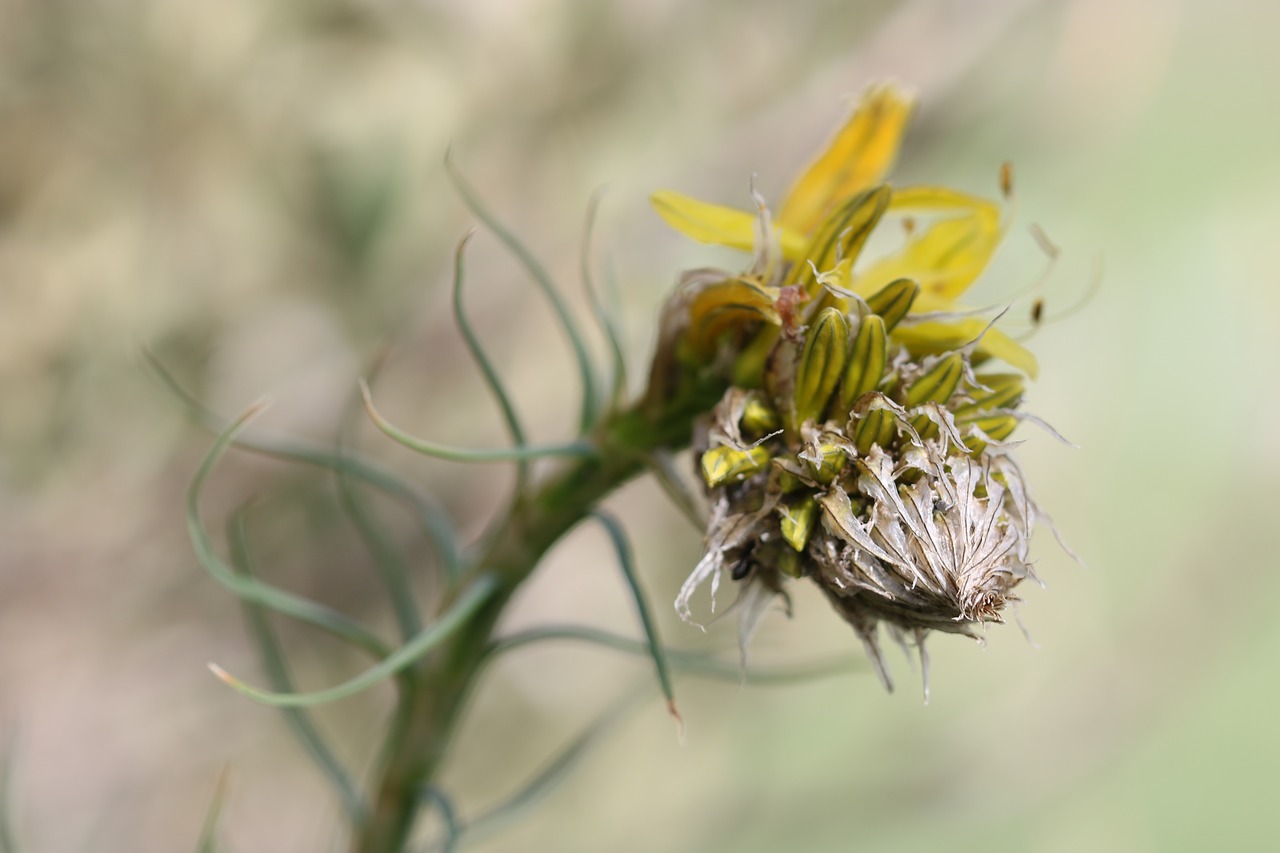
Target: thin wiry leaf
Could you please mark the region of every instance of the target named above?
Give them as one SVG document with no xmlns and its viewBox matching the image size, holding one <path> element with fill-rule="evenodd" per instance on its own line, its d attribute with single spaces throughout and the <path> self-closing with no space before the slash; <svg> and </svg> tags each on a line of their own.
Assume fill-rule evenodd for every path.
<svg viewBox="0 0 1280 853">
<path fill-rule="evenodd" d="M 217 554 L 199 516 L 199 501 L 200 493 L 210 473 L 232 443 L 236 435 L 264 406 L 260 404 L 250 408 L 226 427 L 219 435 L 203 461 L 188 489 L 186 499 L 186 517 L 188 532 L 199 562 L 211 577 L 241 599 L 270 609 L 328 631 L 376 657 L 383 657 L 390 651 L 382 640 L 346 615 L 304 597 L 277 588 L 258 579 L 237 575 Z"/>
<path fill-rule="evenodd" d="M 17 832 L 15 824 L 15 799 L 13 779 L 17 750 L 17 733 L 13 731 L 7 733 L 0 757 L 0 853 L 19 853 L 20 849 L 17 839 Z"/>
<path fill-rule="evenodd" d="M 725 661 L 705 653 L 664 648 L 664 655 L 674 671 L 694 677 L 734 684 L 767 686 L 798 683 L 861 670 L 864 665 L 862 661 L 850 658 L 775 667 L 754 667 L 744 670 L 740 662 Z M 637 656 L 646 656 L 650 654 L 647 642 L 584 626 L 547 626 L 515 633 L 494 641 L 485 652 L 487 658 L 528 645 L 550 641 L 571 641 L 582 642 Z"/>
<path fill-rule="evenodd" d="M 340 473 L 336 476 L 340 504 L 370 551 L 379 575 L 387 589 L 402 638 L 409 638 L 421 629 L 422 621 L 408 578 L 406 563 L 389 534 L 369 511 L 357 485 L 346 474 Z"/>
<path fill-rule="evenodd" d="M 595 285 L 591 264 L 591 254 L 594 232 L 601 196 L 598 191 L 590 198 L 584 230 L 581 261 L 581 273 L 590 306 L 608 343 L 612 364 L 608 403 L 615 405 L 621 402 L 622 396 L 626 390 L 626 364 L 619 331 L 621 325 L 616 316 L 609 311 Z"/>
<path fill-rule="evenodd" d="M 606 530 L 615 551 L 619 565 L 636 607 L 663 694 L 667 701 L 669 713 L 679 722 L 681 718 L 677 709 L 667 663 L 656 625 L 651 616 L 647 601 L 634 567 L 630 544 L 620 523 L 612 516 L 601 510 L 595 510 L 591 514 Z"/>
<path fill-rule="evenodd" d="M 474 232 L 470 232 L 459 242 L 455 255 L 453 298 L 453 308 L 455 319 L 470 353 L 483 375 L 487 386 L 501 409 L 505 424 L 515 446 L 523 448 L 526 444 L 525 432 L 508 393 L 473 329 L 463 309 L 462 290 L 465 277 L 463 259 L 466 247 Z M 528 476 L 529 459 L 520 459 L 517 466 L 516 492 L 522 492 Z"/>
<path fill-rule="evenodd" d="M 373 422 L 380 430 L 397 442 L 422 454 L 451 461 L 468 462 L 504 462 L 556 457 L 577 457 L 590 456 L 596 453 L 595 446 L 585 441 L 573 442 L 559 445 L 529 446 L 489 450 L 459 448 L 427 441 L 411 435 L 387 421 L 374 407 L 367 383 L 361 379 L 360 388 L 366 411 Z"/>
<path fill-rule="evenodd" d="M 440 813 L 445 835 L 437 844 L 434 849 L 441 853 L 453 853 L 460 842 L 463 827 L 459 821 L 451 799 L 443 791 L 433 786 L 427 789 L 425 796 L 433 803 Z"/>
<path fill-rule="evenodd" d="M 271 692 L 255 688 L 237 679 L 215 664 L 209 664 L 211 671 L 235 690 L 261 703 L 277 707 L 309 707 L 334 701 L 354 695 L 392 676 L 420 659 L 466 624 L 479 608 L 485 604 L 498 586 L 497 579 L 492 575 L 483 575 L 469 585 L 437 620 L 371 668 L 341 684 L 330 688 L 307 693 Z"/>
<path fill-rule="evenodd" d="M 359 825 L 365 819 L 367 811 L 357 787 L 336 756 L 307 712 L 297 708 L 283 708 L 281 712 L 295 737 L 333 786 L 352 825 Z M 246 601 L 243 605 L 251 636 L 258 650 L 263 666 L 274 691 L 292 692 L 294 687 L 282 646 L 266 611 L 260 607 Z M 254 574 L 246 527 L 246 513 L 243 509 L 234 514 L 229 525 L 229 537 L 233 567 L 242 575 L 250 577 Z"/>
<path fill-rule="evenodd" d="M 669 451 L 660 448 L 648 456 L 646 461 L 657 482 L 686 519 L 700 532 L 706 529 L 706 520 L 692 491 L 681 478 L 675 467 L 673 458 Z"/>
<path fill-rule="evenodd" d="M 196 849 L 201 853 L 216 853 L 219 846 L 218 838 L 220 825 L 224 810 L 226 797 L 229 784 L 229 772 L 225 769 L 219 776 L 211 803 L 205 817 Z"/>
<path fill-rule="evenodd" d="M 406 639 L 421 630 L 422 620 L 409 579 L 406 561 L 393 537 L 369 510 L 359 486 L 345 471 L 335 472 L 339 503 L 370 552 L 377 572 L 387 590 L 402 638 Z M 339 438 L 338 452 L 343 452 L 348 435 L 354 435 L 360 422 L 361 400 L 357 395 L 348 406 Z M 381 362 L 380 358 L 374 365 L 375 373 Z"/>
<path fill-rule="evenodd" d="M 470 841 L 491 835 L 510 823 L 553 791 L 568 775 L 594 745 L 622 723 L 640 705 L 649 692 L 645 689 L 631 691 L 618 700 L 523 786 L 502 802 L 461 825 L 460 834 Z M 437 853 L 448 848 L 442 842 L 430 845 L 425 849 Z"/>
<path fill-rule="evenodd" d="M 236 434 L 233 441 L 236 447 L 252 452 L 324 468 L 359 480 L 401 501 L 413 509 L 436 552 L 447 575 L 452 579 L 459 574 L 461 563 L 456 537 L 452 523 L 435 499 L 389 473 L 359 458 L 297 443 Z M 222 433 L 228 422 L 204 406 L 184 389 L 151 352 L 144 350 L 143 357 L 161 383 L 188 411 L 199 424 L 214 434 Z"/>
<path fill-rule="evenodd" d="M 490 213 L 458 170 L 449 151 L 445 158 L 445 167 L 457 191 L 467 206 L 519 260 L 551 305 L 559 323 L 572 346 L 582 386 L 582 401 L 579 428 L 584 434 L 595 421 L 598 411 L 595 389 L 595 380 L 590 357 L 583 338 L 559 291 L 547 272 L 522 242 Z"/>
</svg>

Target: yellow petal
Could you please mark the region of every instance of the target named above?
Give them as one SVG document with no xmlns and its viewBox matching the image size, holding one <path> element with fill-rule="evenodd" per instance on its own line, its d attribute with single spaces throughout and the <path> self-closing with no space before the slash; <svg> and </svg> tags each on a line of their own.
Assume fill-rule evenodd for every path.
<svg viewBox="0 0 1280 853">
<path fill-rule="evenodd" d="M 651 203 L 657 212 L 672 228 L 700 242 L 726 246 L 748 252 L 754 250 L 757 218 L 754 213 L 701 201 L 670 190 L 662 190 L 651 194 Z M 779 236 L 784 256 L 792 261 L 802 256 L 807 244 L 806 238 L 792 230 L 775 224 L 775 229 Z"/>
<path fill-rule="evenodd" d="M 1030 352 L 997 328 L 986 329 L 990 321 L 980 317 L 971 317 L 948 321 L 928 321 L 916 324 L 898 326 L 891 336 L 916 353 L 929 353 L 958 349 L 968 344 L 982 334 L 982 338 L 977 347 L 977 354 L 1000 359 L 1033 379 L 1038 375 L 1038 365 L 1035 358 Z"/>
<path fill-rule="evenodd" d="M 968 215 L 946 219 L 934 223 L 920 236 L 910 240 L 900 251 L 875 263 L 858 278 L 854 289 L 861 295 L 866 296 L 876 292 L 892 281 L 901 278 L 911 278 L 921 285 L 922 295 L 947 303 L 955 300 L 969 287 L 987 265 L 1002 236 L 998 215 L 993 207 L 974 210 Z"/>
<path fill-rule="evenodd" d="M 689 340 L 700 352 L 704 352 L 729 328 L 762 321 L 769 324 L 780 323 L 775 307 L 776 292 L 746 278 L 731 278 L 703 287 L 689 302 Z"/>
<path fill-rule="evenodd" d="M 999 207 L 992 201 L 947 188 L 927 185 L 894 189 L 890 209 L 899 212 L 907 210 L 930 212 L 973 211 L 999 219 Z"/>
<path fill-rule="evenodd" d="M 863 189 L 881 180 L 892 166 L 913 107 L 913 97 L 891 85 L 884 84 L 869 89 L 851 116 L 823 151 L 792 187 L 777 217 L 779 223 L 800 233 L 809 233 L 839 203 Z"/>
</svg>

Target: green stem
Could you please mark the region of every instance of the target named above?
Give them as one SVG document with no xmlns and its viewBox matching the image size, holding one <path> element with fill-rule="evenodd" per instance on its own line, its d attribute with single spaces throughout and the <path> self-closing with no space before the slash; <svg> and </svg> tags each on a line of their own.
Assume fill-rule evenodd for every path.
<svg viewBox="0 0 1280 853">
<path fill-rule="evenodd" d="M 687 392 L 678 403 L 656 412 L 642 407 L 609 416 L 590 437 L 591 455 L 562 461 L 543 482 L 518 497 L 503 521 L 479 548 L 477 556 L 441 607 L 443 613 L 479 578 L 497 578 L 497 588 L 468 621 L 446 643 L 410 671 L 416 688 L 404 694 L 399 742 L 386 752 L 377 776 L 369 820 L 358 830 L 353 846 L 354 853 L 400 853 L 410 839 L 416 814 L 446 755 L 453 730 L 483 663 L 496 624 L 515 591 L 533 572 L 549 549 L 612 491 L 645 470 L 645 460 L 656 447 L 677 448 L 689 442 L 693 415 L 708 410 L 719 394 L 719 388 L 703 388 Z"/>
</svg>

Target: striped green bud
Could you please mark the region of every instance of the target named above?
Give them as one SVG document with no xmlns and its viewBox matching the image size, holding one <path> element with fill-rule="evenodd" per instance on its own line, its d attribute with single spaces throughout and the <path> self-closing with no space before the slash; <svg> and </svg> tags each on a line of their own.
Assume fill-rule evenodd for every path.
<svg viewBox="0 0 1280 853">
<path fill-rule="evenodd" d="M 985 391 L 979 389 L 975 391 L 972 402 L 957 407 L 954 411 L 958 423 L 969 422 L 994 409 L 1006 409 L 1015 408 L 1021 401 L 1025 386 L 1023 376 L 1015 373 L 981 375 L 977 377 L 979 384 L 989 389 Z"/>
<path fill-rule="evenodd" d="M 824 485 L 832 483 L 844 467 L 847 457 L 845 451 L 841 448 L 831 444 L 822 444 L 819 448 L 821 455 L 821 461 L 817 463 L 806 460 L 806 464 L 814 480 Z"/>
<path fill-rule="evenodd" d="M 782 537 L 797 552 L 803 552 L 813 531 L 819 507 L 816 497 L 810 493 L 798 501 L 784 505 L 781 513 L 780 528 Z"/>
<path fill-rule="evenodd" d="M 887 331 L 883 318 L 877 315 L 868 315 L 862 319 L 851 346 L 851 350 L 840 387 L 837 403 L 840 413 L 847 415 L 854 402 L 863 394 L 876 388 L 882 378 L 887 362 Z"/>
<path fill-rule="evenodd" d="M 919 376 L 906 392 L 905 405 L 909 408 L 922 405 L 928 402 L 945 403 L 954 394 L 964 373 L 964 356 L 960 353 L 952 353 L 936 362 L 931 368 Z"/>
<path fill-rule="evenodd" d="M 1013 415 L 1001 413 L 988 413 L 967 421 L 967 424 L 978 428 L 990 439 L 996 441 L 1002 441 L 1008 438 L 1018 425 L 1018 419 Z M 970 455 L 976 457 L 987 447 L 987 442 L 975 436 L 971 436 L 966 439 L 966 444 L 970 449 Z"/>
<path fill-rule="evenodd" d="M 873 313 L 882 317 L 887 332 L 891 331 L 907 314 L 921 288 L 914 280 L 901 278 L 891 282 L 866 300 L 869 307 Z"/>
<path fill-rule="evenodd" d="M 840 380 L 844 369 L 849 347 L 848 320 L 838 308 L 825 308 L 808 331 L 797 369 L 794 396 L 796 425 L 819 418 L 826 407 Z"/>
<path fill-rule="evenodd" d="M 1015 416 L 1003 413 L 993 413 L 973 420 L 969 423 L 981 430 L 988 438 L 999 441 L 1003 441 L 1010 436 L 1018 424 L 1018 420 Z"/>
<path fill-rule="evenodd" d="M 858 421 L 854 436 L 855 444 L 860 454 L 865 455 L 869 452 L 872 445 L 877 444 L 886 449 L 892 440 L 894 433 L 894 422 L 892 413 L 881 409 L 874 409 Z"/>
<path fill-rule="evenodd" d="M 703 477 L 709 488 L 716 488 L 723 485 L 745 479 L 763 469 L 768 463 L 770 456 L 768 450 L 761 446 L 754 447 L 747 450 L 741 450 L 728 446 L 719 446 L 703 453 L 700 462 Z"/>
<path fill-rule="evenodd" d="M 930 402 L 945 404 L 955 392 L 964 374 L 965 363 L 963 354 L 957 352 L 940 359 L 927 371 L 917 378 L 906 392 L 905 406 L 909 409 Z M 911 424 L 923 438 L 933 434 L 938 427 L 924 415 L 918 415 L 911 419 Z"/>
<path fill-rule="evenodd" d="M 801 284 L 809 294 L 817 294 L 819 287 L 813 269 L 823 272 L 831 270 L 840 260 L 856 258 L 888 207 L 891 196 L 889 188 L 883 185 L 859 193 L 824 219 L 809 244 L 805 257 L 813 263 L 796 263 L 784 284 L 788 285 Z"/>
</svg>

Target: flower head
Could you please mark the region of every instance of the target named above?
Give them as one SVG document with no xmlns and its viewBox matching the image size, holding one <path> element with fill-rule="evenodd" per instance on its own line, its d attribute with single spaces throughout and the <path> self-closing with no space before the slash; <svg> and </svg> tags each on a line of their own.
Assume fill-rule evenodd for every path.
<svg viewBox="0 0 1280 853">
<path fill-rule="evenodd" d="M 724 573 L 740 583 L 741 635 L 744 644 L 768 602 L 798 578 L 815 582 L 861 638 L 886 686 L 892 687 L 877 637 L 882 622 L 899 641 L 915 643 L 924 659 L 923 639 L 930 630 L 969 634 L 981 623 L 998 620 L 1029 570 L 1028 541 L 1040 514 L 1005 442 L 1019 422 L 1025 376 L 1035 377 L 1037 363 L 1028 351 L 957 300 L 985 268 L 1004 231 L 998 203 L 940 187 L 894 188 L 881 182 L 892 165 L 911 110 L 911 99 L 893 86 L 871 88 L 843 127 L 793 186 L 774 216 L 758 195 L 756 211 L 738 211 L 662 190 L 652 200 L 665 221 L 695 239 L 754 252 L 745 273 L 701 269 L 685 273 L 664 319 L 663 336 L 674 356 L 655 362 L 655 371 L 689 368 L 720 370 L 728 387 L 695 447 L 711 507 L 704 554 L 675 601 L 682 618 L 692 620 L 691 597 L 707 581 L 714 595 Z M 861 257 L 869 238 L 891 218 L 908 217 L 902 246 L 875 260 Z M 914 217 L 932 217 L 925 228 Z"/>
</svg>

